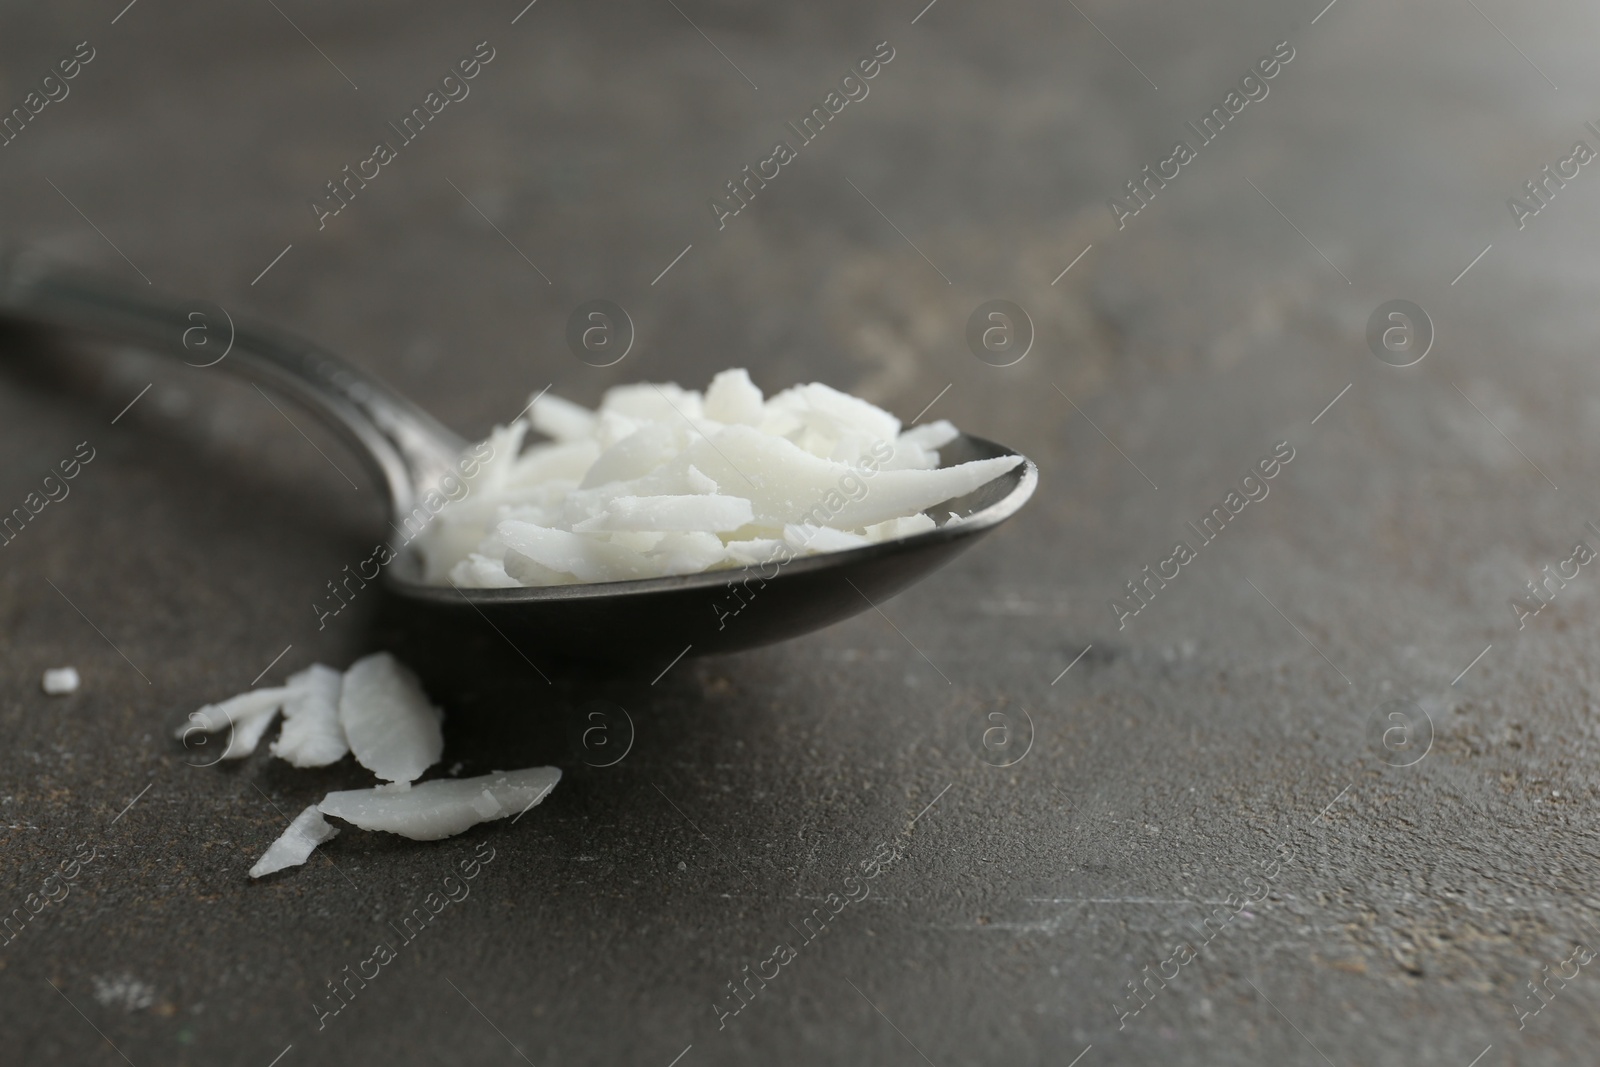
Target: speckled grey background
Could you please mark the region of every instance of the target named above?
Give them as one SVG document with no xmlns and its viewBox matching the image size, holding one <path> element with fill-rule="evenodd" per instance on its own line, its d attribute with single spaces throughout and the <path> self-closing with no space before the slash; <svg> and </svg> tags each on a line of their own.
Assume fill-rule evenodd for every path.
<svg viewBox="0 0 1600 1067">
<path fill-rule="evenodd" d="M 319 630 L 312 602 L 384 533 L 376 490 L 335 439 L 284 403 L 326 459 L 254 390 L 223 373 L 23 334 L 0 337 L 0 508 L 16 506 L 83 440 L 96 452 L 70 489 L 0 552 L 0 892 L 15 909 L 82 843 L 97 858 L 0 952 L 0 1060 L 32 1064 L 836 1064 L 1593 1064 L 1600 1048 L 1595 968 L 1563 964 L 1595 929 L 1598 573 L 1586 567 L 1519 631 L 1511 598 L 1599 524 L 1600 376 L 1593 357 L 1600 179 L 1586 166 L 1520 231 L 1505 202 L 1600 120 L 1599 11 L 1569 0 L 1251 3 L 633 4 L 318 5 L 113 3 L 22 5 L 0 13 L 0 103 L 9 108 L 82 39 L 96 57 L 0 156 L 0 227 L 9 242 L 286 326 L 349 356 L 469 435 L 482 433 L 544 386 L 591 404 L 608 384 L 651 377 L 698 385 L 723 366 L 744 364 L 768 390 L 820 378 L 911 417 L 948 387 L 931 413 L 1028 452 L 1043 471 L 1037 499 L 1002 532 L 883 610 L 777 648 L 678 665 L 657 685 L 559 671 L 548 686 L 491 633 L 437 633 L 402 623 L 374 589 Z M 445 770 L 560 763 L 564 784 L 528 817 L 430 845 L 348 830 L 304 867 L 253 885 L 244 872 L 299 808 L 368 777 L 351 764 L 305 773 L 264 758 L 204 769 L 169 734 L 201 702 L 382 646 L 403 650 L 450 709 Z M 720 233 L 705 202 L 883 39 L 896 57 L 821 136 Z M 1105 202 L 1283 39 L 1296 56 L 1214 143 L 1119 231 Z M 496 53 L 472 86 L 320 233 L 307 203 L 482 40 Z M 1108 604 L 1280 440 L 1294 461 L 1123 630 Z M 314 1001 L 480 844 L 495 859 L 320 1031 Z M 623 364 L 595 371 L 564 348 L 567 313 L 595 296 L 628 308 L 639 339 Z M 1038 330 L 1027 359 L 998 370 L 966 351 L 966 317 L 992 297 L 1020 302 Z M 1367 317 L 1395 297 L 1426 308 L 1438 337 L 1422 363 L 1397 370 L 1366 350 Z M 609 769 L 571 743 L 572 725 L 594 707 L 625 708 L 636 727 L 628 755 Z M 901 852 L 811 943 L 798 929 L 884 842 Z M 782 941 L 799 953 L 722 1029 L 715 1006 Z M 1165 962 L 1229 896 L 1261 895 L 1182 966 Z M 1000 769 L 972 746 L 994 713 L 1016 729 Z M 1386 703 L 1414 701 L 1412 748 L 1385 748 Z M 44 697 L 39 673 L 70 662 L 84 674 L 79 694 Z"/>
</svg>

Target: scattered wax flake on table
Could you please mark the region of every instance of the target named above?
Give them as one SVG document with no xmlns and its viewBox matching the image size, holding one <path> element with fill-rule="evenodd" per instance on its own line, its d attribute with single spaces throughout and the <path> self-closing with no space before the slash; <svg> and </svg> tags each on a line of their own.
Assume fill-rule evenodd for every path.
<svg viewBox="0 0 1600 1067">
<path fill-rule="evenodd" d="M 441 758 L 443 747 L 441 727 L 442 712 L 430 702 L 415 674 L 385 651 L 361 658 L 345 672 L 339 700 L 339 719 L 346 740 L 357 761 L 380 778 L 397 783 L 410 783 Z"/>
<path fill-rule="evenodd" d="M 54 668 L 45 670 L 42 678 L 42 688 L 45 693 L 51 695 L 63 695 L 75 692 L 80 687 L 80 675 L 74 667 L 69 666 L 61 668 Z"/>
<path fill-rule="evenodd" d="M 221 758 L 231 760 L 243 759 L 254 753 L 260 741 L 276 717 L 278 708 L 274 708 L 264 713 L 254 715 L 235 725 L 228 747 Z"/>
<path fill-rule="evenodd" d="M 319 806 L 322 813 L 348 821 L 364 829 L 386 831 L 418 840 L 436 840 L 458 834 L 478 823 L 519 815 L 546 797 L 562 777 L 559 767 L 539 767 L 463 779 L 435 779 L 403 789 L 381 786 L 368 789 L 328 793 Z"/>
<path fill-rule="evenodd" d="M 177 728 L 174 736 L 183 741 L 197 728 L 206 733 L 231 732 L 228 748 L 222 759 L 241 759 L 250 756 L 291 692 L 286 686 L 249 690 L 216 704 L 208 704 L 189 715 L 190 724 Z"/>
<path fill-rule="evenodd" d="M 286 714 L 283 730 L 271 747 L 273 755 L 301 767 L 326 766 L 353 749 L 359 762 L 384 780 L 408 783 L 437 761 L 442 751 L 441 712 L 430 703 L 415 675 L 387 653 L 376 653 L 359 660 L 345 673 L 318 663 L 293 675 L 285 686 L 249 690 L 221 702 L 207 705 L 189 715 L 190 723 L 175 730 L 175 736 L 184 741 L 197 729 L 211 734 L 230 730 L 230 741 L 224 759 L 241 759 L 253 753 L 280 709 Z"/>
<path fill-rule="evenodd" d="M 92 977 L 96 1002 L 107 1008 L 117 1007 L 129 1013 L 150 1008 L 156 1001 L 156 990 L 151 986 L 127 973 L 115 975 Z"/>
<path fill-rule="evenodd" d="M 320 804 L 307 807 L 249 871 L 253 879 L 306 861 L 316 846 L 339 833 L 322 816 L 333 815 L 364 829 L 386 831 L 419 840 L 434 840 L 455 835 L 479 823 L 517 815 L 541 802 L 561 779 L 559 768 L 543 767 L 495 773 L 470 779 L 438 779 L 413 786 L 412 781 L 438 761 L 442 753 L 441 711 L 432 705 L 415 674 L 388 653 L 376 653 L 358 660 L 344 673 L 318 663 L 291 676 L 284 687 L 251 690 L 190 714 L 191 724 L 177 729 L 181 741 L 198 728 L 208 732 L 231 731 L 227 758 L 239 758 L 253 751 L 281 708 L 285 717 L 282 733 L 271 747 L 272 754 L 300 767 L 326 766 L 351 751 L 362 765 L 389 783 L 370 788 L 329 793 Z"/>
<path fill-rule="evenodd" d="M 291 676 L 286 686 L 290 693 L 283 706 L 284 722 L 278 738 L 271 746 L 270 753 L 298 767 L 316 767 L 329 765 L 341 759 L 349 750 L 339 712 L 340 698 L 343 682 L 342 672 L 321 664 L 314 665 Z"/>
<path fill-rule="evenodd" d="M 326 822 L 317 805 L 313 804 L 303 810 L 249 871 L 250 878 L 259 878 L 291 866 L 303 864 L 318 844 L 337 836 L 340 831 Z"/>
<path fill-rule="evenodd" d="M 495 430 L 486 441 L 494 449 L 465 496 L 446 504 L 419 540 L 427 581 L 482 588 L 553 585 L 643 579 L 762 563 L 757 549 L 782 543 L 801 554 L 840 551 L 922 533 L 941 525 L 924 512 L 985 485 L 1025 461 L 1014 455 L 940 467 L 939 449 L 960 436 L 956 427 L 944 419 L 903 430 L 895 415 L 820 383 L 801 384 L 767 399 L 742 368 L 717 373 L 704 394 L 669 383 L 624 385 L 608 389 L 597 412 L 543 393 L 532 402 L 527 416 Z M 523 449 L 523 439 L 531 428 L 550 439 Z"/>
</svg>

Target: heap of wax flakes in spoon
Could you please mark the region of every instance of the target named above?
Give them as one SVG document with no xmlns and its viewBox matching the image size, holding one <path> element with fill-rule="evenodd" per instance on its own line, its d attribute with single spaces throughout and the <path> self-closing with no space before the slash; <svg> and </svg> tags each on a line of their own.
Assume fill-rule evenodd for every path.
<svg viewBox="0 0 1600 1067">
<path fill-rule="evenodd" d="M 491 457 L 461 496 L 444 505 L 420 539 L 426 581 L 469 587 L 543 586 L 649 578 L 765 563 L 774 558 L 854 548 L 932 530 L 939 524 L 924 511 L 973 491 L 1025 461 L 1019 455 L 977 460 L 941 468 L 938 450 L 960 434 L 944 419 L 902 431 L 899 419 L 869 402 L 815 382 L 765 397 L 742 368 L 717 373 L 704 394 L 671 384 L 638 383 L 609 389 L 596 412 L 547 394 L 534 399 L 527 415 L 493 432 Z M 530 427 L 550 439 L 523 449 L 523 439 Z"/>
<path fill-rule="evenodd" d="M 284 687 L 253 689 L 190 714 L 190 723 L 175 732 L 186 745 L 207 743 L 195 735 L 229 733 L 222 759 L 242 759 L 252 754 L 281 710 L 285 721 L 270 753 L 300 768 L 331 765 L 348 753 L 387 784 L 333 793 L 302 811 L 249 872 L 254 878 L 305 862 L 315 847 L 340 832 L 322 817 L 327 814 L 368 830 L 381 830 L 420 840 L 434 840 L 460 833 L 474 825 L 525 811 L 544 798 L 562 777 L 559 768 L 541 767 L 464 779 L 437 779 L 412 785 L 442 755 L 441 711 L 431 703 L 415 675 L 386 652 L 361 658 L 343 673 L 318 663 L 290 677 Z"/>
</svg>

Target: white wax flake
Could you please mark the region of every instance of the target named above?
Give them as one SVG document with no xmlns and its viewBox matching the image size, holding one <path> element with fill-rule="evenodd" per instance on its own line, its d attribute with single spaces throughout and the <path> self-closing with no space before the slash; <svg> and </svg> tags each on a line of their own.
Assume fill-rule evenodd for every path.
<svg viewBox="0 0 1600 1067">
<path fill-rule="evenodd" d="M 531 423 L 534 429 L 557 441 L 573 441 L 588 438 L 593 432 L 596 419 L 594 414 L 581 406 L 553 395 L 541 394 L 531 403 Z"/>
<path fill-rule="evenodd" d="M 602 581 L 655 576 L 644 555 L 613 543 L 585 537 L 576 533 L 507 519 L 496 526 L 495 533 L 511 551 L 507 552 L 507 571 L 514 576 L 512 552 L 522 556 L 557 574 L 573 575 L 582 581 Z"/>
<path fill-rule="evenodd" d="M 284 703 L 284 722 L 278 738 L 270 748 L 272 754 L 298 767 L 324 766 L 340 760 L 349 750 L 339 716 L 342 673 L 321 664 L 314 665 L 290 677 L 285 687 L 290 692 Z"/>
<path fill-rule="evenodd" d="M 326 822 L 317 805 L 310 805 L 302 811 L 249 871 L 250 878 L 259 878 L 291 866 L 303 864 L 309 857 L 317 845 L 336 836 L 340 831 Z"/>
<path fill-rule="evenodd" d="M 774 564 L 792 553 L 788 551 L 787 543 L 783 539 L 760 538 L 726 542 L 725 549 L 730 557 L 743 566 Z"/>
<path fill-rule="evenodd" d="M 252 754 L 271 722 L 291 694 L 287 687 L 270 687 L 249 690 L 216 704 L 207 705 L 190 714 L 188 723 L 175 729 L 174 736 L 186 741 L 196 729 L 206 733 L 230 732 L 229 745 L 221 759 L 242 759 Z"/>
<path fill-rule="evenodd" d="M 305 862 L 317 845 L 340 832 L 323 818 L 330 814 L 365 829 L 387 831 L 420 840 L 433 840 L 457 834 L 477 823 L 514 816 L 541 802 L 562 777 L 553 766 L 497 772 L 472 779 L 448 778 L 413 784 L 442 755 L 441 711 L 432 705 L 414 673 L 385 652 L 358 659 L 345 673 L 317 663 L 291 676 L 285 686 L 253 689 L 195 711 L 175 735 L 186 743 L 197 729 L 210 734 L 228 730 L 231 740 L 223 758 L 240 758 L 253 752 L 281 709 L 285 722 L 271 754 L 302 768 L 337 763 L 348 751 L 385 783 L 370 788 L 335 792 L 301 812 L 248 872 L 253 879 Z M 642 546 L 690 561 L 683 565 L 704 567 L 723 547 L 715 533 L 691 532 L 633 534 Z M 500 549 L 513 566 L 539 567 L 503 544 Z M 553 531 L 568 539 L 578 536 L 565 531 Z"/>
<path fill-rule="evenodd" d="M 154 987 L 124 972 L 118 975 L 96 976 L 92 978 L 95 999 L 105 1008 L 117 1007 L 129 1013 L 149 1008 L 155 1003 L 157 994 Z"/>
<path fill-rule="evenodd" d="M 686 427 L 680 420 L 676 425 L 664 422 L 646 424 L 605 449 L 584 476 L 580 488 L 587 489 L 616 482 L 630 481 L 643 477 L 672 459 L 681 451 L 686 441 Z"/>
<path fill-rule="evenodd" d="M 714 442 L 703 440 L 691 445 L 678 462 L 690 462 L 726 487 L 737 490 L 752 501 L 756 528 L 780 530 L 784 524 L 806 522 L 846 531 L 924 511 L 944 501 L 966 494 L 1025 461 L 1016 455 L 974 461 L 936 470 L 880 470 L 868 477 L 844 465 L 815 456 L 785 438 L 768 435 L 752 427 L 730 426 Z"/>
<path fill-rule="evenodd" d="M 806 524 L 792 524 L 784 526 L 784 541 L 793 549 L 811 549 L 815 551 L 837 551 L 865 546 L 870 543 L 866 537 L 834 529 Z"/>
<path fill-rule="evenodd" d="M 80 675 L 74 667 L 69 667 L 47 669 L 43 672 L 42 687 L 45 693 L 51 695 L 63 695 L 75 692 L 80 687 Z"/>
<path fill-rule="evenodd" d="M 653 548 L 653 556 L 664 563 L 666 573 L 693 573 L 708 569 L 727 557 L 727 548 L 716 534 L 701 532 L 672 532 L 660 536 Z"/>
<path fill-rule="evenodd" d="M 893 540 L 936 529 L 938 524 L 926 514 L 920 513 L 903 518 L 893 519 L 866 527 L 865 533 L 869 541 L 878 542 Z"/>
<path fill-rule="evenodd" d="M 388 653 L 376 653 L 359 660 L 345 672 L 339 702 L 339 720 L 348 743 L 357 761 L 383 779 L 393 782 L 411 782 L 439 759 L 442 753 L 441 713 L 429 700 L 415 675 Z"/>
<path fill-rule="evenodd" d="M 454 565 L 450 572 L 450 579 L 453 584 L 460 586 L 484 588 L 522 587 L 523 583 L 512 577 L 507 571 L 504 559 L 494 559 L 474 552 Z"/>
<path fill-rule="evenodd" d="M 650 421 L 668 422 L 699 419 L 704 417 L 702 397 L 698 391 L 686 390 L 674 383 L 636 383 L 611 387 L 604 395 L 600 409 L 602 413 L 613 412 L 641 422 Z"/>
<path fill-rule="evenodd" d="M 447 504 L 420 538 L 426 581 L 481 588 L 624 581 L 752 565 L 752 548 L 782 541 L 803 555 L 844 550 L 911 536 L 928 528 L 926 515 L 1016 468 L 1023 459 L 1006 456 L 941 467 L 940 449 L 961 436 L 947 419 L 904 429 L 897 417 L 871 403 L 820 383 L 801 384 L 766 398 L 743 368 L 719 372 L 703 394 L 671 383 L 640 383 L 610 388 L 595 412 L 544 393 L 530 403 L 530 415 L 490 434 L 494 454 L 465 497 Z M 817 529 L 801 546 L 785 531 L 791 525 Z M 522 450 L 523 433 L 531 427 L 550 439 Z"/>
<path fill-rule="evenodd" d="M 512 578 L 518 586 L 542 586 L 564 583 L 563 572 L 554 570 L 511 548 L 506 548 L 503 564 L 508 577 Z"/>
<path fill-rule="evenodd" d="M 507 477 L 507 485 L 525 491 L 541 488 L 554 482 L 570 481 L 573 485 L 560 487 L 563 494 L 576 486 L 598 459 L 602 450 L 598 440 L 584 439 L 578 441 L 536 444 L 517 457 Z M 473 499 L 470 494 L 461 504 Z"/>
<path fill-rule="evenodd" d="M 245 758 L 253 753 L 276 717 L 277 709 L 273 709 L 267 712 L 251 716 L 235 724 L 228 747 L 221 758 L 233 760 Z"/>
<path fill-rule="evenodd" d="M 685 471 L 685 481 L 693 494 L 715 494 L 719 492 L 719 487 L 715 481 L 690 464 Z"/>
<path fill-rule="evenodd" d="M 883 463 L 882 470 L 930 470 L 937 469 L 939 459 L 937 450 L 924 447 L 903 435 L 895 442 L 893 454 Z"/>
<path fill-rule="evenodd" d="M 794 416 L 803 424 L 824 432 L 832 431 L 836 435 L 843 430 L 856 430 L 877 439 L 892 441 L 899 435 L 901 428 L 900 419 L 866 401 L 821 383 L 810 383 L 782 391 L 768 402 L 768 409 Z"/>
<path fill-rule="evenodd" d="M 623 496 L 612 499 L 600 515 L 573 525 L 573 531 L 582 533 L 597 531 L 663 532 L 669 531 L 718 533 L 736 530 L 754 521 L 750 500 L 739 497 L 707 494 L 672 496 Z"/>
<path fill-rule="evenodd" d="M 396 792 L 378 788 L 329 793 L 318 806 L 321 812 L 368 830 L 382 830 L 418 840 L 436 840 L 460 833 L 478 823 L 517 815 L 541 801 L 561 779 L 561 771 L 554 767 L 539 767 L 463 779 L 436 779 L 415 784 L 408 790 Z"/>
<path fill-rule="evenodd" d="M 723 371 L 714 376 L 705 394 L 704 409 L 706 417 L 725 423 L 760 424 L 764 414 L 764 400 L 762 392 L 751 380 L 746 370 L 740 368 Z"/>
<path fill-rule="evenodd" d="M 938 449 L 952 441 L 960 435 L 960 431 L 948 420 L 938 420 L 931 423 L 926 423 L 905 431 L 900 435 L 899 440 L 916 444 L 925 449 Z"/>
</svg>

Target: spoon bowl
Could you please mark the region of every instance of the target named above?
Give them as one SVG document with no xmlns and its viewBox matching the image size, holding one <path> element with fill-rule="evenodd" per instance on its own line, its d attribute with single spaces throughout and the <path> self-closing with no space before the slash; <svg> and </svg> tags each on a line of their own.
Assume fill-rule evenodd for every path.
<svg viewBox="0 0 1600 1067">
<path fill-rule="evenodd" d="M 959 516 L 936 529 L 879 544 L 752 566 L 641 580 L 522 588 L 469 588 L 425 583 L 416 553 L 401 546 L 386 568 L 386 585 L 408 606 L 448 627 L 492 626 L 538 670 L 545 661 L 576 660 L 628 665 L 641 673 L 663 673 L 682 657 L 729 652 L 785 640 L 879 607 L 883 601 L 931 573 L 1017 512 L 1037 488 L 1038 468 L 1024 457 L 1023 463 L 973 492 L 927 510 L 933 516 Z M 468 443 L 405 398 L 338 357 L 292 334 L 230 315 L 211 301 L 175 299 L 14 256 L 0 260 L 0 318 L 95 335 L 175 357 L 193 366 L 217 365 L 294 396 L 344 436 L 387 492 L 395 529 L 427 511 L 423 503 L 455 466 Z M 940 449 L 942 465 L 1018 454 L 983 438 L 963 434 Z M 196 328 L 206 331 L 206 350 L 197 352 Z"/>
</svg>

